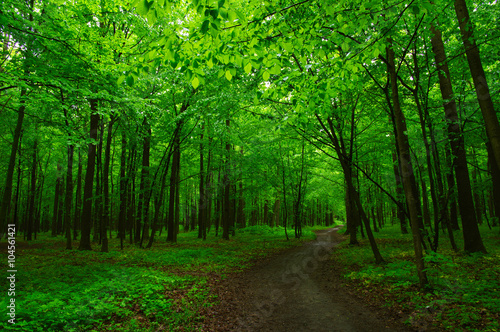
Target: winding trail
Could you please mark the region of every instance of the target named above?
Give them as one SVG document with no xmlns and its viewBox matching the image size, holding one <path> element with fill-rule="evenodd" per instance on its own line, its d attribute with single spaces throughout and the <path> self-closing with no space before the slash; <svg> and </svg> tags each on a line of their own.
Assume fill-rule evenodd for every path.
<svg viewBox="0 0 500 332">
<path fill-rule="evenodd" d="M 231 277 L 224 286 L 225 292 L 219 295 L 221 300 L 216 319 L 208 329 L 212 331 L 261 331 L 286 332 L 312 331 L 316 332 L 351 331 L 409 331 L 401 323 L 388 320 L 381 312 L 367 306 L 341 286 L 338 274 L 332 271 L 329 255 L 342 238 L 336 233 L 339 227 L 316 232 L 317 239 L 302 246 L 281 253 L 267 260 L 260 262 L 249 270 Z"/>
</svg>

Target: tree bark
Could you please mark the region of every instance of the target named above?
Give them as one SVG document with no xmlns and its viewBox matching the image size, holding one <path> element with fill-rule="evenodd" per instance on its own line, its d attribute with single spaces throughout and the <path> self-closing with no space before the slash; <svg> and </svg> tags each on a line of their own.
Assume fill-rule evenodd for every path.
<svg viewBox="0 0 500 332">
<path fill-rule="evenodd" d="M 81 214 L 82 199 L 81 195 L 82 187 L 82 171 L 83 167 L 81 154 L 81 150 L 79 147 L 78 154 L 78 165 L 76 194 L 75 205 L 75 213 L 73 231 L 73 240 L 77 240 L 77 230 L 80 226 Z"/>
<path fill-rule="evenodd" d="M 18 117 L 16 127 L 14 131 L 14 135 L 7 172 L 6 177 L 3 195 L 2 202 L 0 209 L 0 234 L 4 234 L 8 222 L 8 218 L 12 195 L 13 179 L 15 164 L 16 157 L 18 150 L 22 129 L 25 112 L 25 102 L 26 88 L 21 89 L 20 100 L 21 105 L 18 110 Z"/>
<path fill-rule="evenodd" d="M 167 241 L 176 243 L 177 239 L 177 234 L 176 213 L 176 209 L 180 208 L 176 205 L 178 189 L 179 183 L 178 182 L 180 162 L 180 139 L 178 134 L 174 141 L 174 149 L 172 157 L 172 166 L 170 180 L 170 195 L 169 199 L 168 220 L 168 228 Z M 180 123 L 178 126 L 180 129 Z"/>
<path fill-rule="evenodd" d="M 229 241 L 229 231 L 230 225 L 232 221 L 231 218 L 230 195 L 231 185 L 231 181 L 229 176 L 230 164 L 230 155 L 231 145 L 228 137 L 228 141 L 226 143 L 226 156 L 223 183 L 224 194 L 222 219 L 223 223 L 223 233 L 222 238 Z M 228 118 L 226 121 L 226 127 L 229 135 L 230 120 Z"/>
<path fill-rule="evenodd" d="M 465 0 L 455 0 L 454 4 L 456 15 L 458 20 L 462 38 L 466 53 L 467 59 L 474 84 L 478 101 L 485 124 L 486 131 L 497 166 L 500 170 L 500 124 L 494 108 L 482 63 L 479 50 L 475 41 L 473 34 L 473 27 L 469 15 L 468 9 Z M 481 246 L 477 244 L 474 248 L 481 251 Z"/>
<path fill-rule="evenodd" d="M 410 217 L 410 223 L 412 231 L 417 271 L 421 288 L 427 287 L 428 282 L 423 259 L 422 242 L 422 238 L 420 226 L 422 224 L 421 215 L 421 211 L 414 171 L 411 162 L 410 150 L 407 133 L 406 121 L 400 105 L 397 79 L 397 75 L 394 58 L 396 57 L 392 48 L 392 42 L 391 44 L 387 49 L 388 69 L 390 76 L 391 93 L 393 105 L 397 135 L 399 154 L 401 169 L 402 180 Z"/>
<path fill-rule="evenodd" d="M 200 138 L 200 162 L 199 167 L 200 165 L 199 184 L 199 202 L 198 209 L 199 207 L 198 216 L 198 238 L 202 239 L 206 237 L 206 204 L 207 206 L 206 197 L 205 179 L 204 162 L 204 146 L 203 141 L 205 126 L 203 122 L 201 129 Z"/>
<path fill-rule="evenodd" d="M 108 239 L 108 233 L 110 222 L 110 202 L 109 191 L 110 161 L 111 153 L 112 131 L 114 120 L 112 116 L 108 124 L 106 141 L 105 154 L 104 160 L 102 181 L 103 189 L 104 202 L 102 224 L 103 222 L 102 228 L 103 230 L 101 235 L 102 241 L 101 252 L 109 252 Z"/>
<path fill-rule="evenodd" d="M 74 146 L 70 140 L 67 147 L 67 165 L 66 180 L 65 203 L 65 220 L 64 220 L 66 235 L 66 250 L 72 250 L 71 228 L 71 224 L 72 214 L 71 216 L 73 193 L 73 168 Z M 68 136 L 71 137 L 71 133 L 69 125 L 68 116 L 66 108 L 64 108 L 65 121 L 66 127 L 68 131 Z M 61 101 L 64 105 L 64 95 L 61 89 Z"/>
<path fill-rule="evenodd" d="M 464 250 L 468 252 L 482 252 L 486 253 L 481 237 L 477 223 L 473 202 L 472 188 L 470 181 L 466 157 L 466 153 L 455 101 L 451 82 L 451 78 L 447 62 L 444 46 L 441 35 L 441 32 L 432 25 L 430 30 L 433 34 L 431 41 L 437 67 L 441 93 L 444 103 L 444 107 L 447 124 L 448 135 L 453 156 L 453 164 L 457 186 L 459 211 L 461 216 L 464 240 Z"/>
<path fill-rule="evenodd" d="M 72 208 L 73 190 L 73 162 L 74 148 L 73 144 L 69 144 L 67 148 L 67 157 L 68 159 L 66 179 L 65 205 L 65 221 L 64 221 L 66 233 L 66 249 L 70 250 L 72 249 L 71 234 L 71 222 L 72 216 L 71 212 Z"/>
<path fill-rule="evenodd" d="M 90 122 L 90 132 L 89 136 L 92 141 L 88 144 L 88 155 L 85 179 L 83 205 L 83 211 L 81 221 L 81 238 L 79 246 L 79 250 L 92 250 L 90 239 L 92 222 L 92 200 L 94 176 L 95 172 L 96 150 L 96 144 L 99 121 L 100 116 L 97 111 L 97 100 L 91 98 L 90 103 L 91 113 Z"/>
<path fill-rule="evenodd" d="M 127 142 L 126 138 L 125 133 L 122 133 L 121 151 L 120 166 L 120 204 L 119 211 L 118 232 L 118 236 L 120 240 L 120 247 L 122 251 L 124 243 L 127 219 L 127 200 L 128 196 L 127 192 L 128 184 L 128 180 L 126 176 L 127 162 L 126 154 L 127 148 Z"/>
<path fill-rule="evenodd" d="M 60 197 L 62 182 L 62 180 L 60 176 L 61 167 L 58 161 L 57 168 L 57 172 L 56 185 L 54 195 L 53 215 L 52 222 L 52 231 L 51 236 L 56 237 L 59 233 L 59 225 L 58 221 L 60 213 L 59 214 L 60 201 L 59 203 Z"/>
<path fill-rule="evenodd" d="M 27 241 L 32 241 L 32 233 L 34 229 L 35 204 L 36 184 L 36 180 L 37 158 L 37 149 L 38 143 L 36 137 L 33 148 L 32 166 L 31 171 L 31 186 L 30 190 L 29 199 L 28 220 L 26 229 L 27 237 Z"/>
</svg>

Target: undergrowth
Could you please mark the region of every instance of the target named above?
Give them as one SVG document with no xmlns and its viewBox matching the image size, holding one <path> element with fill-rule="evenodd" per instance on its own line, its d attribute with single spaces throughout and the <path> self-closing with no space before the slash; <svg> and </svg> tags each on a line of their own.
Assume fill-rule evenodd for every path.
<svg viewBox="0 0 500 332">
<path fill-rule="evenodd" d="M 500 331 L 500 240 L 497 228 L 492 231 L 485 227 L 480 228 L 488 254 L 475 254 L 469 255 L 462 252 L 454 253 L 446 238 L 442 238 L 437 253 L 429 251 L 425 254 L 426 271 L 430 282 L 430 291 L 419 291 L 418 285 L 411 234 L 402 235 L 398 227 L 385 227 L 375 235 L 380 251 L 387 263 L 378 266 L 374 264 L 371 250 L 367 240 L 361 240 L 359 246 L 349 246 L 345 240 L 334 253 L 335 263 L 343 266 L 345 278 L 350 285 L 382 304 L 407 316 L 406 323 L 414 328 L 421 330 L 431 329 L 461 331 Z M 457 231 L 454 238 L 461 245 L 461 233 Z"/>
<path fill-rule="evenodd" d="M 210 284 L 230 273 L 249 267 L 253 260 L 313 239 L 315 235 L 311 230 L 305 229 L 301 240 L 286 241 L 282 227 L 252 226 L 240 230 L 228 242 L 210 234 L 205 242 L 197 238 L 197 232 L 180 233 L 176 244 L 167 243 L 165 237 L 159 237 L 151 249 L 141 249 L 133 245 L 127 245 L 123 251 L 119 249 L 119 242 L 117 238 L 110 239 L 110 253 L 101 253 L 97 244 L 93 244 L 94 251 L 65 250 L 65 241 L 62 237 L 55 238 L 40 233 L 37 240 L 26 242 L 18 238 L 16 245 L 16 325 L 9 324 L 5 316 L 0 322 L 0 331 L 38 331 L 42 332 L 63 331 L 71 332 L 84 331 L 141 331 L 174 330 L 193 331 L 204 318 L 199 314 L 201 308 L 213 305 L 217 300 L 209 295 Z M 7 259 L 0 264 L 2 280 L 6 280 Z M 8 304 L 7 292 L 3 292 L 0 304 L 4 311 Z M 6 251 L 2 242 L 2 253 Z M 78 241 L 72 246 L 77 249 Z"/>
</svg>

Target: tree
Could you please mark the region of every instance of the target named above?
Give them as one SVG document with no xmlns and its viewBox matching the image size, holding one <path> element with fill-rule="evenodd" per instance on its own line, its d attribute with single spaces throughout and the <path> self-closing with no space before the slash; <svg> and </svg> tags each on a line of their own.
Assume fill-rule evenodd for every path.
<svg viewBox="0 0 500 332">
<path fill-rule="evenodd" d="M 84 190 L 82 215 L 81 222 L 81 238 L 79 246 L 79 250 L 92 250 L 90 239 L 92 220 L 92 206 L 93 186 L 95 170 L 96 148 L 95 142 L 97 138 L 99 121 L 100 117 L 98 111 L 98 101 L 95 99 L 89 99 L 91 112 L 90 119 L 90 130 L 89 135 L 90 141 L 88 145 L 87 162 Z"/>
</svg>

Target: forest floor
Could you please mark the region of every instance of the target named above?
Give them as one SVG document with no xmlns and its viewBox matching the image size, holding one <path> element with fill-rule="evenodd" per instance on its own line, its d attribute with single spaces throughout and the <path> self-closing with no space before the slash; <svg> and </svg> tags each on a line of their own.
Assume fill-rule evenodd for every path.
<svg viewBox="0 0 500 332">
<path fill-rule="evenodd" d="M 339 227 L 317 231 L 317 239 L 302 246 L 286 250 L 275 255 L 258 261 L 252 268 L 242 272 L 231 274 L 213 289 L 219 300 L 219 304 L 207 309 L 205 316 L 204 329 L 208 331 L 364 331 L 411 331 L 402 323 L 405 319 L 401 313 L 394 312 L 375 304 L 370 305 L 365 294 L 349 290 L 341 274 L 341 270 L 335 266 L 329 258 L 331 253 L 343 239 L 337 232 Z"/>
</svg>

